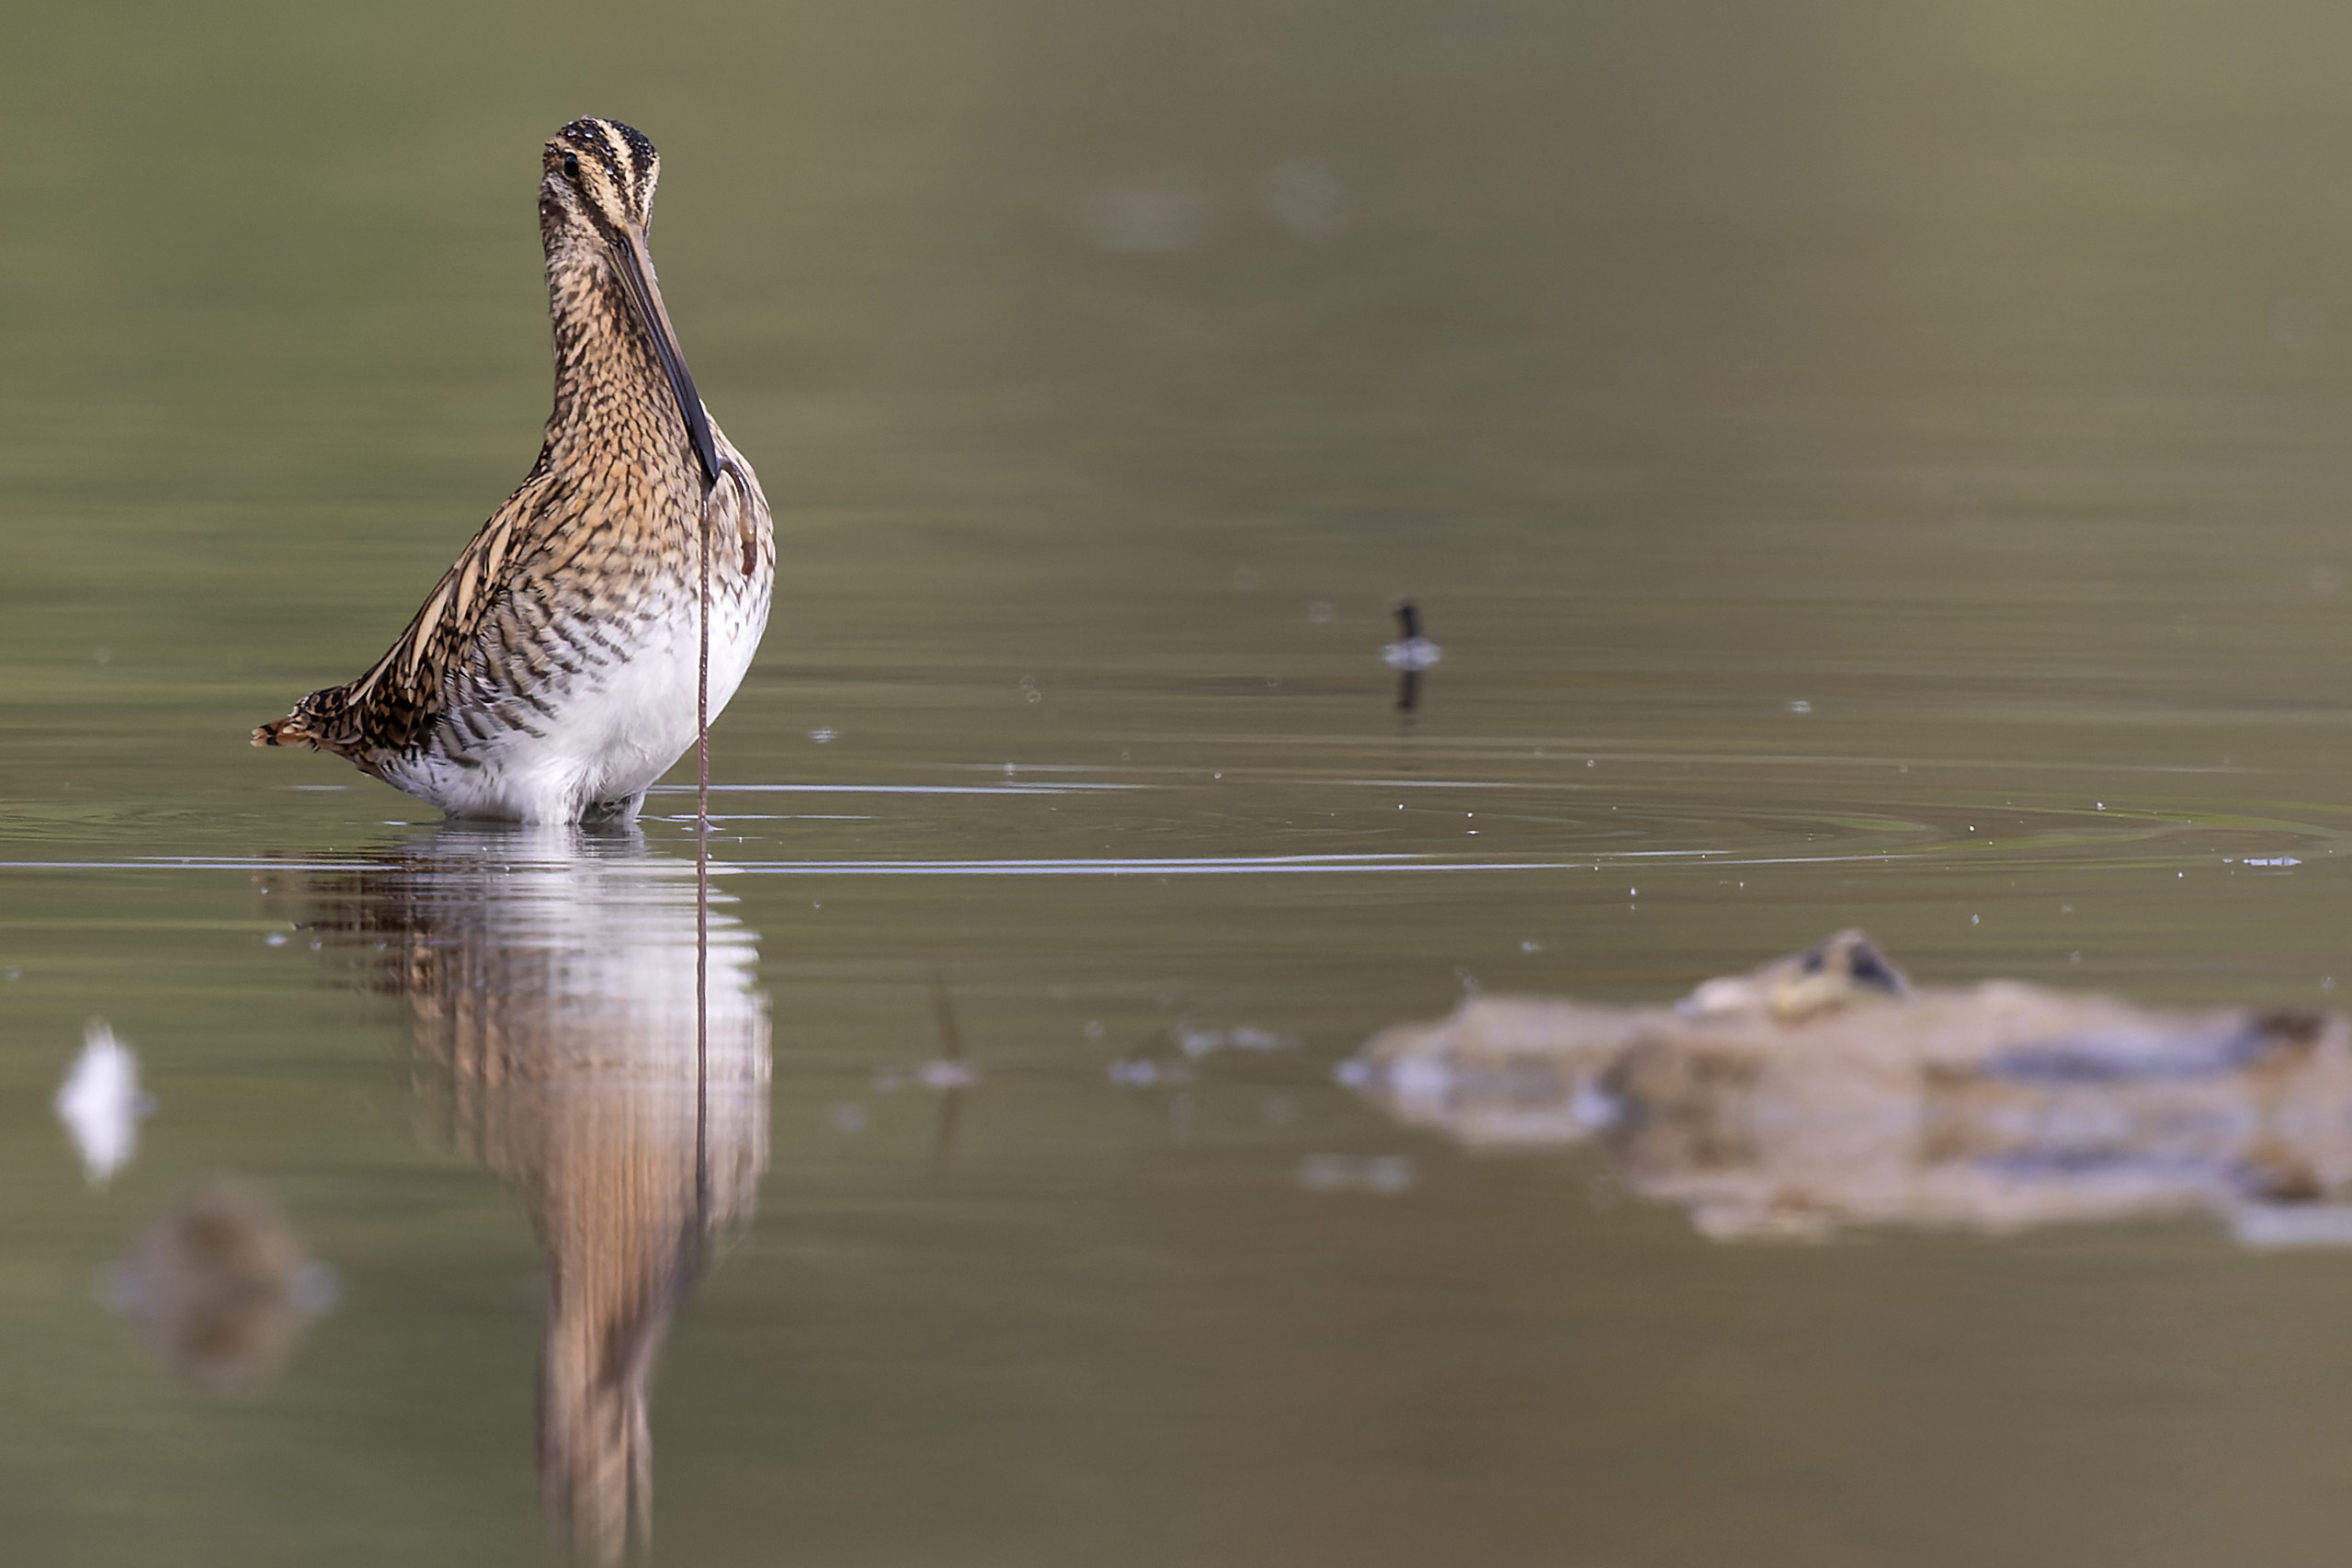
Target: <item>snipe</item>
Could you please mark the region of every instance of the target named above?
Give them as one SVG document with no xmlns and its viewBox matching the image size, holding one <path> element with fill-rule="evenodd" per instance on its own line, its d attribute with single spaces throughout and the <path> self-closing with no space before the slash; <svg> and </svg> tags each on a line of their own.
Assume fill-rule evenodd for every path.
<svg viewBox="0 0 2352 1568">
<path fill-rule="evenodd" d="M 740 684 L 767 624 L 775 564 L 771 517 L 756 478 L 703 407 L 668 319 L 645 243 L 660 160 L 644 135 L 612 119 L 579 119 L 545 144 L 539 203 L 554 340 L 555 393 L 543 447 L 526 480 L 483 526 L 387 653 L 356 681 L 304 697 L 288 716 L 254 731 L 255 745 L 305 745 L 343 755 L 365 771 L 454 815 L 548 823 L 634 817 L 649 787 L 696 742 L 704 513 L 709 506 L 709 711 L 714 717 Z"/>
</svg>

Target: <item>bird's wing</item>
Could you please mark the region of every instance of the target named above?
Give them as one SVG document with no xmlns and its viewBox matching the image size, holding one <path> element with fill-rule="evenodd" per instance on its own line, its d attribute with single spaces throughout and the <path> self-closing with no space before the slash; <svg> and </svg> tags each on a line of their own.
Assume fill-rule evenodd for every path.
<svg viewBox="0 0 2352 1568">
<path fill-rule="evenodd" d="M 303 699 L 288 718 L 256 731 L 256 744 L 308 744 L 362 760 L 373 752 L 406 750 L 421 742 L 443 707 L 445 676 L 472 644 L 487 614 L 517 567 L 539 550 L 558 520 L 551 517 L 554 487 L 545 450 L 523 483 L 488 519 L 435 587 L 403 631 L 374 666 L 344 687 L 324 689 Z"/>
<path fill-rule="evenodd" d="M 406 744 L 420 736 L 440 706 L 444 676 L 472 645 L 486 612 L 516 565 L 540 543 L 548 518 L 543 503 L 549 484 L 543 458 L 520 487 L 492 515 L 430 593 L 411 622 L 379 662 L 347 687 L 350 705 L 413 714 L 411 733 L 393 744 Z"/>
</svg>

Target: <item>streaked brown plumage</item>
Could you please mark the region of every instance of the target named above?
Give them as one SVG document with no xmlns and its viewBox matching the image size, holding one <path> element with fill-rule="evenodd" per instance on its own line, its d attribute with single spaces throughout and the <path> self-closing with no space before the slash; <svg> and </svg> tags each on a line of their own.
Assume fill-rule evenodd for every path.
<svg viewBox="0 0 2352 1568">
<path fill-rule="evenodd" d="M 699 520 L 708 493 L 711 535 L 710 713 L 715 716 L 739 684 L 765 627 L 775 565 L 771 518 L 756 478 L 704 411 L 668 323 L 644 242 L 660 163 L 644 136 L 616 120 L 574 120 L 546 144 L 539 201 L 555 347 L 555 397 L 541 453 L 523 483 L 484 525 L 388 653 L 353 683 L 312 693 L 287 717 L 255 730 L 254 744 L 325 749 L 455 815 L 548 822 L 634 816 L 647 789 L 694 742 Z"/>
</svg>

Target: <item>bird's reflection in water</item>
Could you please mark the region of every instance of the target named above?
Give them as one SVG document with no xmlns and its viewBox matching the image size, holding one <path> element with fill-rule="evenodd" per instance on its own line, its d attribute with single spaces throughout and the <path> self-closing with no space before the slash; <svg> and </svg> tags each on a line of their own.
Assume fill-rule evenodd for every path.
<svg viewBox="0 0 2352 1568">
<path fill-rule="evenodd" d="M 613 1562 L 650 1534 L 649 1383 L 669 1324 L 719 1235 L 749 1216 L 767 1156 L 769 1030 L 753 932 L 714 909 L 710 922 L 707 1072 L 699 1073 L 696 892 L 692 862 L 650 854 L 634 830 L 452 828 L 396 856 L 392 868 L 304 878 L 301 916 L 333 946 L 357 949 L 367 987 L 403 997 L 412 1017 L 417 1087 L 430 1119 L 455 1148 L 496 1171 L 523 1199 L 547 1251 L 549 1290 L 539 1395 L 538 1464 L 551 1523 L 580 1558 Z"/>
</svg>

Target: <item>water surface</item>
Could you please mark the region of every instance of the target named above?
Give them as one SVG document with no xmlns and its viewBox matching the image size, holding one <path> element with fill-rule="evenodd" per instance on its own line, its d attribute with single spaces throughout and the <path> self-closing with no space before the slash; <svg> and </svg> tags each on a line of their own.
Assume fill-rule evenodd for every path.
<svg viewBox="0 0 2352 1568">
<path fill-rule="evenodd" d="M 0 1514 L 28 1561 L 530 1562 L 556 1535 L 617 1551 L 642 1520 L 673 1562 L 2332 1562 L 2352 1534 L 2352 1256 L 2245 1246 L 2199 1220 L 1728 1245 L 1622 1192 L 1589 1152 L 1485 1155 L 1389 1119 L 1333 1074 L 1376 1030 L 1447 1013 L 1469 988 L 1644 1004 L 1857 924 L 1925 981 L 2006 975 L 2175 1004 L 2324 1006 L 2352 972 L 2346 926 L 2352 351 L 2343 17 L 2325 7 L 1779 6 L 903 4 L 348 17 L 278 6 L 28 16 L 7 60 L 0 385 Z M 666 159 L 653 249 L 698 380 L 778 508 L 778 619 L 716 740 L 714 1026 L 732 1088 L 691 1088 L 691 794 L 658 792 L 634 835 L 457 830 L 333 759 L 249 750 L 245 730 L 373 658 L 534 452 L 548 373 L 530 193 L 539 140 L 581 111 L 642 125 Z M 339 1287 L 267 1387 L 223 1398 L 185 1382 L 101 1297 L 104 1273 L 169 1206 L 222 1173 L 260 1187 Z M 94 1014 L 135 1050 L 153 1101 L 132 1165 L 94 1188 L 49 1107 Z M 1407 715 L 1379 653 L 1408 594 L 1446 651 Z"/>
</svg>

